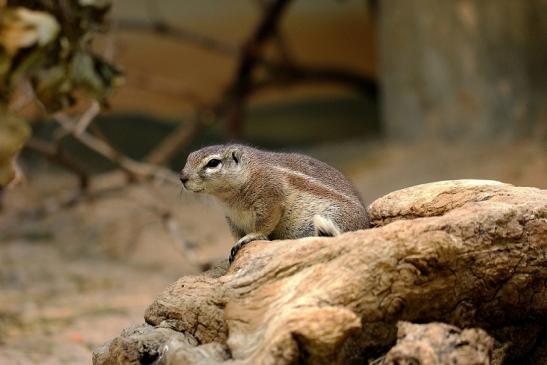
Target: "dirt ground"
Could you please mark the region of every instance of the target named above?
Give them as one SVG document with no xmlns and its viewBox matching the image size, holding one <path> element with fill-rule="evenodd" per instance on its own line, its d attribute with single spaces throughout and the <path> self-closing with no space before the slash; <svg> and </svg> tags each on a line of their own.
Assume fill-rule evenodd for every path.
<svg viewBox="0 0 547 365">
<path fill-rule="evenodd" d="M 180 276 L 198 272 L 201 264 L 225 258 L 232 244 L 219 207 L 209 199 L 180 192 L 179 187 L 160 185 L 141 185 L 111 192 L 96 198 L 83 201 L 70 208 L 57 209 L 56 203 L 74 188 L 76 182 L 72 178 L 54 171 L 27 172 L 27 184 L 5 192 L 3 208 L 0 217 L 0 365 L 23 364 L 90 364 L 92 348 L 117 335 L 123 327 L 143 321 L 143 311 L 155 295 Z M 407 146 L 378 143 L 366 144 L 356 141 L 313 149 L 310 153 L 338 167 L 349 175 L 368 202 L 386 193 L 406 186 L 438 180 L 461 178 L 480 178 L 495 179 L 514 184 L 547 188 L 547 150 L 540 142 L 526 141 L 511 144 L 463 145 L 426 144 Z M 167 211 L 171 211 L 174 219 L 165 221 Z M 107 186 L 109 180 L 100 183 Z"/>
</svg>

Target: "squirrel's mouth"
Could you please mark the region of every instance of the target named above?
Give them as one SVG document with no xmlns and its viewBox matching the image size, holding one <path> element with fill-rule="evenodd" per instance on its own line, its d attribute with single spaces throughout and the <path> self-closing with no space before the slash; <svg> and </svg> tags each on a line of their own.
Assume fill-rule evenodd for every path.
<svg viewBox="0 0 547 365">
<path fill-rule="evenodd" d="M 202 192 L 205 189 L 203 188 L 194 188 L 190 186 L 189 187 L 187 182 L 183 182 L 183 188 L 188 191 L 196 193 Z"/>
</svg>

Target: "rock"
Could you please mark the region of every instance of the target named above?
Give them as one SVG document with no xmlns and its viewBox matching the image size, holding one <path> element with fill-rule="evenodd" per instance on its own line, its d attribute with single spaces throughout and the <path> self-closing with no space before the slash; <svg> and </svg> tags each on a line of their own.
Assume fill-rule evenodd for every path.
<svg viewBox="0 0 547 365">
<path fill-rule="evenodd" d="M 309 238 L 269 242 L 256 240 L 241 250 L 232 266 L 222 275 L 225 266 L 216 270 L 216 274 L 181 278 L 156 299 L 146 311 L 145 319 L 151 325 L 171 328 L 194 337 L 200 344 L 215 343 L 225 347 L 234 364 L 334 364 L 363 363 L 387 351 L 395 341 L 398 321 L 426 322 L 442 322 L 461 327 L 480 327 L 489 331 L 517 324 L 544 324 L 547 317 L 547 192 L 539 189 L 518 187 L 490 181 L 462 180 L 420 185 L 389 194 L 372 203 L 369 210 L 375 228 L 343 234 L 333 238 Z M 224 357 L 215 355 L 210 357 L 210 364 L 225 362 Z M 116 359 L 116 353 L 110 350 L 110 359 Z"/>
</svg>

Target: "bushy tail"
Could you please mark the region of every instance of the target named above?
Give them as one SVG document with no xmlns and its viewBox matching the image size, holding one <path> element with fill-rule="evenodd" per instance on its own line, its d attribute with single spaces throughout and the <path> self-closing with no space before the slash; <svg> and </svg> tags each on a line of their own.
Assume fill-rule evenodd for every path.
<svg viewBox="0 0 547 365">
<path fill-rule="evenodd" d="M 315 235 L 321 237 L 323 236 L 332 237 L 339 235 L 341 233 L 340 230 L 333 221 L 320 215 L 314 215 L 313 220 L 314 227 L 315 231 Z"/>
</svg>

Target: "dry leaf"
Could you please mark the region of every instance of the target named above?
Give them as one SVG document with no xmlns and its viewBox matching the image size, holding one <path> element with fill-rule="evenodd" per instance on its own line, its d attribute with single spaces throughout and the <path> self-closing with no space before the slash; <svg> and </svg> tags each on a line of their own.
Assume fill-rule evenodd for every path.
<svg viewBox="0 0 547 365">
<path fill-rule="evenodd" d="M 35 45 L 44 46 L 54 40 L 59 33 L 60 27 L 55 17 L 45 12 L 35 11 L 20 7 L 4 11 L 0 20 L 0 44 L 8 55 L 12 56 L 16 54 L 19 49 L 30 47 Z"/>
</svg>

